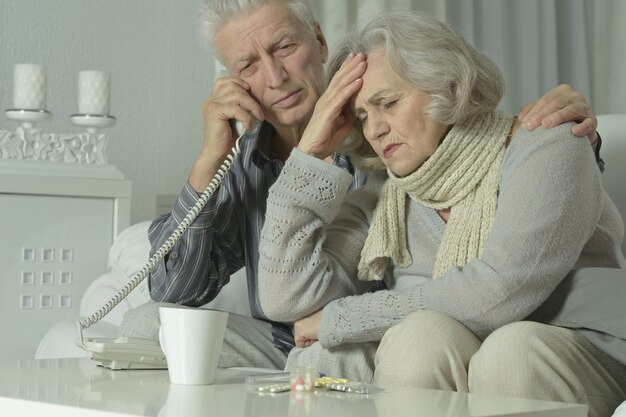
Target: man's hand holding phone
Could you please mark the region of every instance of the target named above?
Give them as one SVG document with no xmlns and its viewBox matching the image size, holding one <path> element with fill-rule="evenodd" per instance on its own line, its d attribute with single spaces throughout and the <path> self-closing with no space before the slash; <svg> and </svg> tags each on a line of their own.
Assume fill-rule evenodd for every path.
<svg viewBox="0 0 626 417">
<path fill-rule="evenodd" d="M 204 127 L 204 140 L 202 148 L 197 158 L 189 178 L 190 183 L 195 190 L 200 193 L 205 190 L 214 174 L 215 174 L 234 145 L 239 134 L 233 131 L 231 119 L 239 120 L 246 130 L 253 130 L 257 120 L 265 120 L 260 104 L 249 94 L 250 87 L 246 82 L 236 77 L 227 76 L 216 79 L 212 92 L 208 99 L 203 102 L 202 107 Z"/>
</svg>

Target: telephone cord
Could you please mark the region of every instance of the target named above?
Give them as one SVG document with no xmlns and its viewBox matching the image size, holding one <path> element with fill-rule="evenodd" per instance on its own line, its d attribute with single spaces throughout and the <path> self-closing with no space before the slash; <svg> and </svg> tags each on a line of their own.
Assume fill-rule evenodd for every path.
<svg viewBox="0 0 626 417">
<path fill-rule="evenodd" d="M 219 186 L 226 174 L 230 169 L 236 157 L 240 152 L 240 140 L 245 135 L 245 130 L 237 139 L 234 146 L 229 153 L 208 186 L 174 232 L 152 256 L 139 272 L 134 275 L 125 286 L 121 289 L 106 303 L 98 310 L 90 316 L 80 319 L 77 323 L 80 335 L 80 341 L 82 347 L 84 345 L 83 331 L 99 321 L 124 299 L 145 279 L 156 266 L 170 251 L 183 234 L 197 217 L 202 209 L 206 204 Z"/>
</svg>

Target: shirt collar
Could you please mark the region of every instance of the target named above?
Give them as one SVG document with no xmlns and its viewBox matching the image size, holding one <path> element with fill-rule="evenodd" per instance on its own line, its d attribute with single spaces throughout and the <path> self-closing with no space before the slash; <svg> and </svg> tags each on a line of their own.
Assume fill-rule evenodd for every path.
<svg viewBox="0 0 626 417">
<path fill-rule="evenodd" d="M 252 160 L 257 167 L 262 168 L 268 163 L 274 160 L 277 160 L 277 156 L 272 146 L 272 142 L 276 139 L 277 133 L 273 126 L 269 123 L 264 121 L 262 123 L 257 137 L 256 146 L 252 153 Z"/>
</svg>

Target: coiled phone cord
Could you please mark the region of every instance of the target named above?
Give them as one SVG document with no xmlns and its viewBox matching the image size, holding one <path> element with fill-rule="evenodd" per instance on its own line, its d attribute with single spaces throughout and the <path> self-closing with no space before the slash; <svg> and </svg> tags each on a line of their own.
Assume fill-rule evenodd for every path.
<svg viewBox="0 0 626 417">
<path fill-rule="evenodd" d="M 186 216 L 177 228 L 148 261 L 141 270 L 134 275 L 125 286 L 97 311 L 88 317 L 78 320 L 77 323 L 80 335 L 80 344 L 84 347 L 83 331 L 99 321 L 124 299 L 146 278 L 155 267 L 173 247 L 190 225 L 197 217 L 202 209 L 214 193 L 231 167 L 236 157 L 240 152 L 240 141 L 246 131 L 243 131 L 236 140 L 234 146 L 229 153 L 206 189 L 199 198 L 195 205 L 191 208 Z"/>
</svg>

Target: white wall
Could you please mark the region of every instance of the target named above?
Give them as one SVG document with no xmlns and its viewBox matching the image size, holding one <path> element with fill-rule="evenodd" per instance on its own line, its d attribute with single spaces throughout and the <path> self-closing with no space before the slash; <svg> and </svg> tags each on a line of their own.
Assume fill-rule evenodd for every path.
<svg viewBox="0 0 626 417">
<path fill-rule="evenodd" d="M 117 118 L 117 125 L 107 131 L 109 139 L 108 160 L 133 181 L 132 223 L 154 218 L 157 194 L 178 194 L 185 181 L 202 139 L 200 108 L 202 100 L 210 94 L 214 66 L 213 61 L 197 30 L 196 15 L 199 0 L 160 1 L 150 0 L 0 0 L 0 112 L 12 107 L 13 68 L 16 63 L 34 63 L 48 66 L 48 109 L 54 113 L 53 121 L 40 126 L 46 131 L 57 133 L 76 132 L 80 129 L 71 125 L 69 115 L 77 112 L 77 75 L 80 70 L 103 70 L 111 73 L 111 114 Z M 17 125 L 0 115 L 0 128 L 11 130 Z"/>
</svg>

